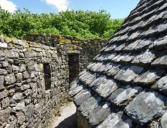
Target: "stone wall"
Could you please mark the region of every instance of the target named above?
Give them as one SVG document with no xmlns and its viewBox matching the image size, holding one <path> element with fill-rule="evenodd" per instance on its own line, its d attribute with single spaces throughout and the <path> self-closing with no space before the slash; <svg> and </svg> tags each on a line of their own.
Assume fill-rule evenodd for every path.
<svg viewBox="0 0 167 128">
<path fill-rule="evenodd" d="M 68 57 L 70 54 L 74 54 L 75 53 L 77 58 L 77 53 L 79 56 L 79 68 L 77 72 L 76 70 L 76 73 L 83 71 L 92 60 L 99 51 L 106 43 L 107 42 L 106 40 L 96 39 L 80 39 L 75 37 L 65 36 L 58 35 L 42 34 L 30 34 L 25 36 L 25 40 L 37 42 L 35 43 L 41 43 L 50 46 L 56 47 L 58 51 L 65 51 Z M 75 71 L 74 72 L 72 75 L 75 76 L 71 78 L 74 78 L 79 74 L 75 74 Z M 72 68 L 77 70 L 77 67 Z M 70 79 L 70 83 L 72 80 L 74 79 Z M 74 67 L 76 64 L 73 64 Z M 71 58 L 67 58 L 69 59 Z"/>
<path fill-rule="evenodd" d="M 67 90 L 69 87 L 69 75 L 67 55 L 65 52 L 60 50 L 58 52 L 56 47 L 52 47 L 48 46 L 35 42 L 24 41 L 15 39 L 7 38 L 0 36 L 0 127 L 15 128 L 38 128 L 45 126 L 50 115 L 53 111 L 58 110 L 59 106 L 67 99 Z M 49 68 L 50 72 L 44 72 L 44 68 Z M 46 78 L 51 82 L 46 82 Z M 50 83 L 49 87 L 46 83 Z"/>
<path fill-rule="evenodd" d="M 29 35 L 24 38 L 29 41 L 19 40 L 11 38 L 5 38 L 2 36 L 0 36 L 0 127 L 15 128 L 34 128 L 47 127 L 48 122 L 52 115 L 56 113 L 61 105 L 68 100 L 69 79 L 70 79 L 70 83 L 78 74 L 78 73 L 84 69 L 103 45 L 105 44 L 105 40 L 99 40 L 97 39 L 93 40 L 89 39 L 87 40 L 83 40 L 72 37 L 64 37 L 57 35 Z"/>
</svg>

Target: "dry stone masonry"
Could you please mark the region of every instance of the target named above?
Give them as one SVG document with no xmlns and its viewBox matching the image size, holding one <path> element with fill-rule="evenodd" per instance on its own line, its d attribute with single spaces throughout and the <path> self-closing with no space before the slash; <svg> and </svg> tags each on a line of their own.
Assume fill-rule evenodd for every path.
<svg viewBox="0 0 167 128">
<path fill-rule="evenodd" d="M 167 62 L 167 0 L 141 0 L 135 9 L 130 14 L 122 26 L 108 42 L 107 44 L 93 60 L 88 66 L 86 70 L 83 71 L 71 85 L 69 93 L 72 97 L 77 107 L 78 119 L 78 124 L 79 128 L 167 128 Z"/>
<path fill-rule="evenodd" d="M 58 54 L 56 48 L 51 47 L 36 43 L 14 39 L 6 38 L 0 36 L 0 97 L 0 127 L 6 127 L 11 128 L 18 127 L 16 128 L 23 127 L 27 127 L 29 128 L 42 126 L 48 118 L 51 111 L 53 109 L 60 106 L 63 100 L 67 98 L 67 93 L 66 93 L 68 86 L 68 79 L 69 74 L 68 69 L 68 64 L 64 53 Z M 51 69 L 49 73 L 51 77 L 46 79 L 44 69 L 47 64 L 50 69 Z M 50 81 L 50 85 L 46 85 L 46 81 Z"/>
<path fill-rule="evenodd" d="M 64 36 L 64 44 L 62 45 L 58 44 L 57 42 L 58 40 L 55 35 L 49 37 L 38 35 L 36 41 L 36 36 L 32 36 L 33 41 L 18 40 L 13 38 L 6 38 L 0 35 L 0 128 L 34 128 L 47 127 L 48 122 L 52 115 L 57 113 L 62 103 L 66 102 L 68 98 L 67 92 L 69 89 L 69 82 L 70 78 L 74 79 L 81 69 L 82 70 L 87 65 L 90 60 L 86 59 L 90 56 L 92 56 L 95 54 L 93 51 L 89 53 L 83 50 L 82 49 L 81 41 L 77 46 L 81 45 L 79 50 L 76 48 L 73 50 L 70 48 L 75 46 L 73 42 L 69 46 L 66 44 L 70 43 L 66 41 Z M 83 47 L 86 51 L 86 45 L 88 42 L 93 45 L 99 44 L 97 50 L 99 50 L 102 46 L 101 42 L 106 42 L 103 40 L 87 40 L 87 43 L 85 39 L 85 48 Z M 75 63 L 75 57 L 71 58 L 71 62 L 69 62 L 69 54 L 74 56 L 76 52 L 80 58 L 78 58 L 78 63 L 77 68 L 71 63 Z M 55 42 L 51 42 L 50 37 L 55 41 Z M 89 46 L 89 50 L 93 47 L 97 46 Z M 74 73 L 70 74 L 71 70 L 74 70 Z M 67 45 L 67 49 L 67 52 L 64 45 Z M 51 43 L 57 43 L 54 45 Z M 43 40 L 46 39 L 48 38 L 48 40 Z M 75 43 L 77 44 L 77 40 Z"/>
<path fill-rule="evenodd" d="M 74 61 L 74 63 L 72 63 L 73 66 L 78 59 L 79 65 L 79 72 L 83 71 L 92 60 L 97 54 L 100 50 L 106 43 L 107 42 L 106 40 L 98 39 L 81 39 L 74 37 L 57 35 L 49 34 L 30 34 L 25 36 L 25 39 L 29 41 L 40 42 L 43 44 L 50 46 L 56 47 L 57 49 L 61 51 L 65 51 L 69 57 L 69 61 Z M 74 78 L 77 77 L 75 72 L 73 69 L 74 75 L 73 79 Z M 72 78 L 71 82 L 73 80 Z"/>
</svg>

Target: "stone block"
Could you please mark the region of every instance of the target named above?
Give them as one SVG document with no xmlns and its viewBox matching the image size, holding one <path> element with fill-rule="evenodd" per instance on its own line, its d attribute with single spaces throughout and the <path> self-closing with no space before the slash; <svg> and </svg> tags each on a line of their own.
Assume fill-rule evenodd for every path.
<svg viewBox="0 0 167 128">
<path fill-rule="evenodd" d="M 25 116 L 23 112 L 17 112 L 16 114 L 18 123 L 22 125 L 23 124 L 25 120 Z"/>
<path fill-rule="evenodd" d="M 1 92 L 0 93 L 0 99 L 1 99 L 8 96 L 8 92 L 9 91 L 5 90 Z"/>
<path fill-rule="evenodd" d="M 23 101 L 21 102 L 16 104 L 16 105 L 13 109 L 16 111 L 24 111 L 25 107 L 25 102 Z"/>
<path fill-rule="evenodd" d="M 0 110 L 0 122 L 4 123 L 7 122 L 7 121 L 9 118 L 11 110 L 11 108 L 6 108 L 8 109 Z"/>
<path fill-rule="evenodd" d="M 23 73 L 23 77 L 24 79 L 28 79 L 30 76 L 28 72 L 26 71 L 24 72 Z"/>
<path fill-rule="evenodd" d="M 22 73 L 17 73 L 16 76 L 16 80 L 17 82 L 21 82 L 23 80 L 23 76 Z"/>
<path fill-rule="evenodd" d="M 25 97 L 23 97 L 23 93 L 19 93 L 19 91 L 17 94 L 16 92 L 12 98 L 15 100 L 21 100 Z"/>
<path fill-rule="evenodd" d="M 165 76 L 163 77 L 156 82 L 156 83 L 151 87 L 160 91 L 166 95 L 167 95 L 167 76 Z"/>
<path fill-rule="evenodd" d="M 125 86 L 121 87 L 114 92 L 112 94 L 108 99 L 110 102 L 119 106 L 124 106 L 128 104 L 128 102 L 132 100 L 132 97 L 139 93 L 142 89 L 141 87 L 132 87 L 128 85 L 129 86 Z"/>
<path fill-rule="evenodd" d="M 83 89 L 83 90 L 78 93 L 78 94 L 74 96 L 74 100 L 76 105 L 79 106 L 81 105 L 81 103 L 88 99 L 91 95 L 90 91 L 89 93 L 90 90 Z"/>
<path fill-rule="evenodd" d="M 107 118 L 111 112 L 111 111 L 107 103 L 101 106 L 99 106 L 93 110 L 90 114 L 89 118 L 89 122 L 91 126 L 95 126 L 99 124 Z"/>
<path fill-rule="evenodd" d="M 164 109 L 167 104 L 167 98 L 156 92 L 152 92 L 152 91 L 145 90 L 138 95 L 136 97 L 126 108 L 126 113 L 133 119 L 141 124 L 145 124 L 154 119 L 159 117 L 163 114 L 165 110 Z"/>
<path fill-rule="evenodd" d="M 97 128 L 132 128 L 132 120 L 131 120 L 124 116 L 123 118 L 122 114 L 112 113 L 99 125 L 98 126 Z"/>
<path fill-rule="evenodd" d="M 121 69 L 118 73 L 114 78 L 118 80 L 123 81 L 130 82 L 131 81 L 139 75 L 143 70 L 143 68 L 138 66 L 132 66 L 128 67 L 126 66 L 122 68 Z"/>
<path fill-rule="evenodd" d="M 4 69 L 0 69 L 0 75 L 6 75 L 7 73 L 8 72 Z"/>
<path fill-rule="evenodd" d="M 4 78 L 5 80 L 4 76 L 0 76 L 0 88 L 3 87 L 4 87 Z"/>
<path fill-rule="evenodd" d="M 26 71 L 26 65 L 25 64 L 21 64 L 20 67 L 20 72 L 22 72 Z"/>
<path fill-rule="evenodd" d="M 5 82 L 7 85 L 12 84 L 16 82 L 16 79 L 14 73 L 10 74 L 9 73 L 6 77 L 5 75 Z"/>
<path fill-rule="evenodd" d="M 163 128 L 167 128 L 167 111 L 162 117 L 160 123 L 161 121 L 161 127 Z"/>
<path fill-rule="evenodd" d="M 8 48 L 7 43 L 4 43 L 0 42 L 0 48 L 7 48 L 7 46 Z"/>
<path fill-rule="evenodd" d="M 9 98 L 8 97 L 4 98 L 1 102 L 2 104 L 2 108 L 5 108 L 9 106 L 10 102 Z"/>
<path fill-rule="evenodd" d="M 163 73 L 163 71 L 159 71 L 157 72 L 153 70 L 151 70 L 146 72 L 145 72 L 140 75 L 135 79 L 134 78 L 134 82 L 144 84 L 151 84 L 155 82 L 159 77 L 160 79 L 160 77 Z"/>
<path fill-rule="evenodd" d="M 91 83 L 91 87 L 93 87 L 93 88 L 98 94 L 104 98 L 108 97 L 108 96 L 118 88 L 118 85 L 114 80 L 106 78 L 105 76 L 101 76 L 99 77 L 94 81 Z"/>
</svg>

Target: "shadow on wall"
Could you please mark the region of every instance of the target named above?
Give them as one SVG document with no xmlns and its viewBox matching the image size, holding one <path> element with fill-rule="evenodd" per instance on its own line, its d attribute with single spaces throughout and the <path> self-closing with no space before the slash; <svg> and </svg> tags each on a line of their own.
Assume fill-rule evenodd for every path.
<svg viewBox="0 0 167 128">
<path fill-rule="evenodd" d="M 54 128 L 77 128 L 77 117 L 76 113 L 74 114 L 73 115 L 69 117 L 64 120 L 56 127 Z"/>
</svg>

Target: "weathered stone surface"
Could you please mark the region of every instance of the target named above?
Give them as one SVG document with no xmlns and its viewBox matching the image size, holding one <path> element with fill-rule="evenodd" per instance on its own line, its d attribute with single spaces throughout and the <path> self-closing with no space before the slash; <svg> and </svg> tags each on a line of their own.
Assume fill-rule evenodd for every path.
<svg viewBox="0 0 167 128">
<path fill-rule="evenodd" d="M 21 112 L 19 112 L 16 114 L 18 121 L 19 124 L 23 124 L 25 120 L 25 115 Z"/>
<path fill-rule="evenodd" d="M 134 82 L 138 83 L 147 84 L 151 84 L 155 82 L 158 78 L 160 78 L 161 73 L 162 75 L 162 71 L 158 72 L 154 71 L 148 71 L 144 73 L 137 77 L 134 81 Z"/>
<path fill-rule="evenodd" d="M 167 128 L 167 112 L 162 116 L 161 123 L 161 127 L 163 128 Z"/>
<path fill-rule="evenodd" d="M 13 58 L 11 59 L 15 58 L 18 58 L 19 56 L 18 52 L 16 52 L 12 50 L 11 50 L 7 52 L 6 55 L 8 58 Z"/>
<path fill-rule="evenodd" d="M 5 108 L 9 106 L 10 102 L 9 98 L 7 97 L 1 101 L 3 109 L 4 108 Z"/>
<path fill-rule="evenodd" d="M 153 88 L 158 90 L 162 92 L 167 95 L 167 76 L 165 76 L 163 77 L 156 82 L 152 87 Z"/>
<path fill-rule="evenodd" d="M 28 72 L 26 71 L 24 72 L 23 73 L 23 77 L 24 79 L 28 79 L 30 76 Z"/>
<path fill-rule="evenodd" d="M 16 100 L 21 100 L 25 97 L 23 97 L 23 93 L 16 93 L 15 95 L 14 93 L 13 99 Z"/>
<path fill-rule="evenodd" d="M 166 68 L 167 62 L 167 50 L 166 52 L 167 44 L 167 37 L 165 33 L 167 32 L 167 25 L 166 21 L 167 15 L 167 10 L 166 12 L 167 4 L 162 0 L 155 1 L 153 0 L 141 0 L 135 9 L 132 11 L 118 31 L 115 33 L 111 39 L 109 39 L 108 43 L 100 52 L 94 59 L 94 60 L 87 68 L 87 72 L 93 73 L 93 77 L 87 73 L 79 78 L 84 87 L 89 89 L 94 93 L 88 99 L 95 98 L 92 96 L 96 95 L 95 100 L 92 104 L 91 113 L 83 111 L 89 111 L 85 108 L 89 108 L 89 103 L 85 101 L 84 107 L 81 103 L 80 114 L 90 121 L 90 117 L 93 122 L 89 123 L 90 127 L 105 128 L 162 128 L 166 127 L 166 115 L 162 116 L 166 110 L 167 102 L 167 86 L 166 88 L 167 79 L 165 75 L 167 74 Z M 100 109 L 102 103 L 109 103 L 109 107 L 112 112 L 109 112 L 109 116 L 102 112 L 97 113 Z M 113 83 L 113 79 L 119 87 L 118 87 L 112 92 L 111 84 Z M 99 104 L 95 105 L 99 97 L 101 100 Z M 119 115 L 119 111 L 124 111 L 120 117 Z M 128 114 L 128 117 L 124 116 Z M 81 125 L 85 128 L 84 125 Z M 95 114 L 91 114 L 94 112 Z M 111 114 L 115 113 L 115 115 Z"/>
<path fill-rule="evenodd" d="M 89 122 L 92 126 L 95 126 L 99 124 L 106 119 L 106 118 L 111 112 L 109 107 L 108 104 L 104 104 L 103 106 L 99 106 L 96 108 L 90 113 Z"/>
<path fill-rule="evenodd" d="M 83 88 L 83 86 L 78 86 L 69 91 L 69 93 L 72 97 L 73 96 L 80 92 Z"/>
<path fill-rule="evenodd" d="M 167 55 L 166 55 L 164 56 L 163 56 L 155 60 L 152 64 L 155 65 L 162 65 L 166 66 L 167 64 Z"/>
<path fill-rule="evenodd" d="M 8 109 L 0 110 L 0 122 L 5 123 L 8 119 L 10 115 L 11 109 L 12 108 L 6 108 Z"/>
<path fill-rule="evenodd" d="M 18 73 L 19 69 L 19 67 L 14 65 L 12 65 L 13 72 Z"/>
<path fill-rule="evenodd" d="M 166 47 L 167 43 L 166 41 L 167 39 L 166 35 L 165 37 L 158 40 L 154 42 L 153 43 L 150 47 L 151 48 L 161 48 Z"/>
<path fill-rule="evenodd" d="M 105 76 L 100 76 L 102 77 L 98 77 L 95 81 L 92 82 L 90 86 L 93 87 L 94 90 L 101 96 L 105 98 L 108 96 L 118 88 L 118 86 L 116 82 L 114 80 L 106 78 Z"/>
<path fill-rule="evenodd" d="M 122 114 L 112 113 L 99 125 L 98 126 L 97 128 L 132 128 L 132 121 L 126 117 L 124 118 L 122 118 Z"/>
<path fill-rule="evenodd" d="M 3 97 L 7 97 L 8 93 L 8 92 L 9 91 L 5 90 L 1 92 L 0 93 L 0 99 L 5 98 Z"/>
<path fill-rule="evenodd" d="M 156 92 L 147 91 L 143 91 L 138 95 L 137 96 L 125 109 L 127 114 L 132 118 L 141 124 L 143 124 L 147 123 L 152 120 L 156 118 L 161 116 L 164 112 L 164 108 L 167 104 L 167 98 L 161 95 Z"/>
<path fill-rule="evenodd" d="M 117 74 L 120 70 L 119 66 L 121 65 L 115 65 L 117 64 L 113 65 L 114 66 L 105 73 L 109 76 L 113 76 Z"/>
<path fill-rule="evenodd" d="M 57 110 L 67 99 L 67 92 L 69 89 L 69 78 L 71 81 L 75 79 L 79 71 L 83 71 L 88 64 L 93 58 L 95 55 L 106 42 L 103 40 L 78 40 L 71 37 L 62 37 L 62 39 L 58 36 L 52 36 L 48 34 L 46 38 L 45 35 L 39 36 L 38 34 L 38 39 L 34 38 L 33 41 L 38 41 L 36 42 L 32 42 L 8 38 L 4 38 L 0 36 L 1 41 L 0 42 L 4 43 L 9 44 L 7 48 L 3 47 L 0 51 L 0 101 L 1 99 L 0 107 L 2 111 L 9 107 L 11 108 L 11 112 L 9 117 L 4 123 L 0 122 L 0 127 L 9 127 L 13 128 L 14 127 L 27 127 L 31 128 L 36 127 L 43 127 L 44 124 L 47 124 L 48 119 L 48 115 L 52 115 L 52 109 Z M 76 96 L 77 104 L 82 104 L 88 98 L 89 94 L 84 92 L 83 95 L 79 92 L 84 88 L 85 89 L 84 85 L 89 83 L 96 78 L 96 73 L 86 71 L 85 77 L 82 81 L 78 79 L 77 83 L 72 86 L 73 88 L 69 91 L 72 96 Z M 69 71 L 69 62 L 70 58 L 73 61 L 75 59 L 80 59 L 76 62 L 71 62 L 72 63 L 70 68 L 75 68 L 71 71 Z M 70 43 L 65 42 L 61 44 L 61 48 L 56 46 L 60 46 L 60 41 L 64 40 L 68 38 Z M 69 57 L 69 53 L 73 54 L 75 49 L 74 59 Z M 71 73 L 76 75 L 71 79 Z M 105 69 L 105 66 L 101 65 L 101 69 Z M 47 37 L 49 41 L 44 41 Z M 46 46 L 38 42 L 43 42 Z M 78 88 L 78 82 L 81 85 Z M 75 45 L 77 47 L 72 47 Z M 79 93 L 82 95 L 77 95 Z M 3 111 L 4 115 L 6 113 Z M 82 41 L 86 41 L 83 43 Z M 74 66 L 79 65 L 76 67 Z"/>
<path fill-rule="evenodd" d="M 7 73 L 8 72 L 4 69 L 0 69 L 0 75 L 6 75 Z"/>
<path fill-rule="evenodd" d="M 21 64 L 20 67 L 20 72 L 22 72 L 26 71 L 26 65 L 25 64 Z"/>
<path fill-rule="evenodd" d="M 141 55 L 136 56 L 132 62 L 133 63 L 145 63 L 143 64 L 151 63 L 155 57 L 155 55 L 151 52 L 147 50 L 148 51 L 144 51 L 146 52 L 139 54 Z"/>
<path fill-rule="evenodd" d="M 79 80 L 83 82 L 84 84 L 89 85 L 90 85 L 90 84 L 94 79 L 95 81 L 96 76 L 93 74 L 87 71 L 85 71 L 79 78 Z"/>
<path fill-rule="evenodd" d="M 4 85 L 4 76 L 0 76 L 0 87 L 3 87 Z"/>
<path fill-rule="evenodd" d="M 25 84 L 21 86 L 21 90 L 26 90 L 30 88 L 30 85 L 29 84 Z"/>
<path fill-rule="evenodd" d="M 9 64 L 8 61 L 3 61 L 2 63 L 3 67 L 8 67 Z"/>
<path fill-rule="evenodd" d="M 0 48 L 7 48 L 7 43 L 4 43 L 0 42 Z"/>
<path fill-rule="evenodd" d="M 132 97 L 139 93 L 142 89 L 141 87 L 132 87 L 128 85 L 128 86 L 123 87 L 125 86 L 118 88 L 120 89 L 118 89 L 113 93 L 112 94 L 108 99 L 110 100 L 110 102 L 115 104 L 119 106 L 123 106 L 127 105 L 130 100 L 132 100 Z"/>
<path fill-rule="evenodd" d="M 16 82 L 16 79 L 14 74 L 7 74 L 9 75 L 5 76 L 5 83 L 8 84 L 12 84 Z"/>
<path fill-rule="evenodd" d="M 135 66 L 127 67 L 128 66 L 121 68 L 121 69 L 115 77 L 115 79 L 122 80 L 128 82 L 132 81 L 132 80 L 138 76 L 138 74 L 140 74 L 143 70 L 143 68 L 141 67 Z"/>
<path fill-rule="evenodd" d="M 21 103 L 17 103 L 15 107 L 14 106 L 13 110 L 18 111 L 23 111 L 25 108 L 25 102 L 19 102 Z"/>
<path fill-rule="evenodd" d="M 16 76 L 16 80 L 17 82 L 21 82 L 23 78 L 23 77 L 22 73 L 17 73 Z"/>
<path fill-rule="evenodd" d="M 92 94 L 88 91 L 90 90 L 84 89 L 83 90 L 78 93 L 78 94 L 74 96 L 75 102 L 76 105 L 79 106 L 81 105 L 81 103 L 88 99 L 91 95 Z"/>
</svg>

